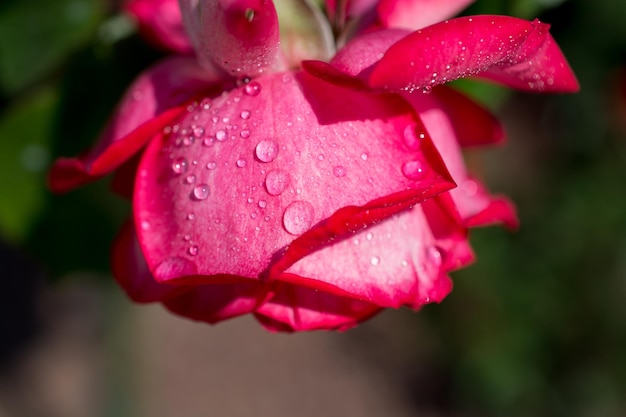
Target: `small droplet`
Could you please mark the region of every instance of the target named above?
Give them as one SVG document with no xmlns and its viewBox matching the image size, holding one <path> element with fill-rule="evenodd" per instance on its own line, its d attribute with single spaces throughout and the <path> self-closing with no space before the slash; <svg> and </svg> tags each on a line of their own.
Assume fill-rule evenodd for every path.
<svg viewBox="0 0 626 417">
<path fill-rule="evenodd" d="M 343 166 L 336 166 L 333 168 L 333 172 L 334 176 L 339 177 L 343 177 L 345 176 L 347 172 L 345 167 Z"/>
<path fill-rule="evenodd" d="M 249 96 L 256 96 L 259 94 L 261 90 L 261 85 L 257 82 L 253 81 L 245 85 L 244 90 L 245 94 Z"/>
<path fill-rule="evenodd" d="M 250 130 L 246 129 L 245 129 L 240 132 L 240 136 L 245 139 L 249 138 L 251 134 Z"/>
<path fill-rule="evenodd" d="M 186 177 L 185 182 L 188 184 L 193 184 L 195 182 L 196 178 L 197 177 L 193 174 L 191 174 Z"/>
<path fill-rule="evenodd" d="M 194 127 L 193 130 L 193 135 L 197 138 L 199 138 L 203 136 L 204 134 L 204 128 L 202 127 Z"/>
<path fill-rule="evenodd" d="M 212 137 L 208 137 L 204 139 L 202 143 L 203 143 L 204 146 L 209 147 L 213 146 L 214 144 L 214 138 Z"/>
<path fill-rule="evenodd" d="M 442 263 L 443 260 L 441 251 L 437 248 L 437 247 L 433 246 L 427 249 L 427 257 L 430 262 L 436 267 L 439 267 Z"/>
<path fill-rule="evenodd" d="M 372 256 L 370 260 L 371 265 L 376 266 L 378 266 L 380 263 L 380 258 L 376 256 Z"/>
<path fill-rule="evenodd" d="M 236 162 L 236 166 L 239 168 L 243 168 L 247 165 L 246 160 L 242 159 L 238 159 Z"/>
<path fill-rule="evenodd" d="M 183 157 L 179 157 L 174 160 L 172 164 L 172 171 L 176 174 L 181 174 L 187 171 L 188 167 L 188 163 L 186 159 Z"/>
<path fill-rule="evenodd" d="M 188 251 L 189 255 L 194 256 L 196 256 L 198 253 L 198 246 L 195 245 L 188 247 Z"/>
<path fill-rule="evenodd" d="M 258 206 L 261 208 L 266 208 L 267 206 L 267 201 L 262 199 L 258 201 Z"/>
<path fill-rule="evenodd" d="M 150 228 L 150 224 L 149 222 L 144 220 L 145 221 L 141 221 L 141 226 L 142 230 L 149 230 Z"/>
<path fill-rule="evenodd" d="M 366 239 L 370 241 L 373 239 L 373 234 L 372 232 L 368 232 L 366 235 Z"/>
<path fill-rule="evenodd" d="M 251 112 L 247 110 L 242 110 L 240 114 L 241 119 L 246 120 L 250 118 L 251 114 Z"/>
<path fill-rule="evenodd" d="M 215 137 L 218 141 L 222 142 L 226 140 L 227 138 L 227 134 L 225 130 L 218 130 L 215 135 Z"/>
<path fill-rule="evenodd" d="M 368 160 L 369 156 L 367 153 L 362 153 L 360 156 L 363 161 L 364 161 Z"/>
<path fill-rule="evenodd" d="M 431 93 L 432 89 L 432 86 L 427 85 L 422 88 L 422 93 L 427 94 Z"/>
<path fill-rule="evenodd" d="M 209 186 L 206 184 L 202 184 L 195 186 L 193 192 L 193 196 L 198 200 L 203 200 L 207 198 L 209 196 L 210 192 Z"/>
<path fill-rule="evenodd" d="M 293 201 L 285 210 L 283 216 L 283 224 L 287 232 L 293 235 L 300 235 L 309 229 L 313 223 L 314 215 L 314 210 L 312 205 L 305 201 Z"/>
<path fill-rule="evenodd" d="M 190 213 L 187 215 L 187 219 L 190 220 L 190 221 L 195 219 L 195 215 L 194 213 Z"/>
<path fill-rule="evenodd" d="M 421 162 L 419 161 L 410 161 L 403 164 L 402 169 L 403 174 L 409 179 L 415 180 L 423 178 L 425 175 L 425 171 Z"/>
<path fill-rule="evenodd" d="M 288 172 L 281 170 L 270 170 L 265 179 L 265 183 L 266 189 L 269 194 L 273 196 L 279 195 L 286 189 L 290 182 L 290 177 Z"/>
<path fill-rule="evenodd" d="M 277 156 L 279 150 L 278 145 L 274 140 L 270 139 L 266 139 L 261 141 L 256 145 L 255 152 L 256 157 L 262 162 L 268 163 L 273 161 Z"/>
<path fill-rule="evenodd" d="M 217 164 L 216 162 L 212 161 L 207 163 L 206 168 L 210 170 L 214 170 L 216 168 Z"/>
</svg>

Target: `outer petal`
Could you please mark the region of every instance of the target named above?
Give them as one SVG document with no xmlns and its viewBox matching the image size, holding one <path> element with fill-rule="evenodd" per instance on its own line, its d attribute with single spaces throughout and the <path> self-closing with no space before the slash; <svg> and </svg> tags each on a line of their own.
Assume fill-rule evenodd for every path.
<svg viewBox="0 0 626 417">
<path fill-rule="evenodd" d="M 272 67 L 276 62 L 279 45 L 279 31 L 278 18 L 272 0 L 181 0 L 180 3 L 184 21 L 202 66 L 216 64 L 231 74 L 243 77 L 257 75 Z"/>
<path fill-rule="evenodd" d="M 52 191 L 63 192 L 96 179 L 110 172 L 127 160 L 167 125 L 186 111 L 188 102 L 201 93 L 206 91 L 219 80 L 215 75 L 199 67 L 192 58 L 174 57 L 160 63 L 140 75 L 127 92 L 95 147 L 85 154 L 76 158 L 62 158 L 56 161 L 51 170 L 49 180 Z"/>
<path fill-rule="evenodd" d="M 440 248 L 420 205 L 364 229 L 350 237 L 323 248 L 299 260 L 280 276 L 280 280 L 303 286 L 315 286 L 317 282 L 319 291 L 330 291 L 335 287 L 334 292 L 339 295 L 349 296 L 385 307 L 399 307 L 406 304 L 415 309 L 431 301 L 441 301 L 451 289 L 451 283 L 443 271 L 442 265 L 445 255 Z"/>
<path fill-rule="evenodd" d="M 255 316 L 264 327 L 271 331 L 285 331 L 289 332 L 315 330 L 337 330 L 344 331 L 371 317 L 381 311 L 380 307 L 369 303 L 298 286 L 278 282 L 272 298 L 256 310 Z"/>
<path fill-rule="evenodd" d="M 472 0 L 381 0 L 377 7 L 378 16 L 380 23 L 383 27 L 400 28 L 412 30 L 416 30 L 454 16 L 474 1 Z"/>
<path fill-rule="evenodd" d="M 186 35 L 178 2 L 177 0 L 130 0 L 125 7 L 129 13 L 136 18 L 141 33 L 150 41 L 156 45 L 171 51 L 183 54 L 189 54 L 193 53 L 193 49 Z"/>
<path fill-rule="evenodd" d="M 469 177 L 465 166 L 459 144 L 467 139 L 459 139 L 466 137 L 465 126 L 455 119 L 455 112 L 449 112 L 449 96 L 443 100 L 439 98 L 446 96 L 448 92 L 442 94 L 418 94 L 402 93 L 403 97 L 411 104 L 418 114 L 434 141 L 458 187 L 449 192 L 457 206 L 461 216 L 468 227 L 484 224 L 480 219 L 490 219 L 485 223 L 501 222 L 512 228 L 517 227 L 517 217 L 512 205 L 502 198 L 493 199 L 477 181 Z M 494 129 L 481 129 L 487 133 Z"/>
<path fill-rule="evenodd" d="M 531 22 L 507 16 L 474 16 L 460 18 L 436 24 L 415 32 L 393 45 L 370 71 L 360 75 L 368 80 L 371 87 L 396 91 L 400 90 L 411 91 L 429 89 L 436 85 L 460 78 L 475 75 L 484 75 L 512 87 L 532 91 L 570 92 L 578 90 L 578 84 L 567 62 L 548 32 L 549 26 L 536 20 Z"/>
<path fill-rule="evenodd" d="M 224 282 L 243 277 L 256 280 L 271 265 L 283 259 L 273 276 L 309 252 L 337 237 L 381 220 L 406 207 L 452 187 L 445 167 L 409 108 L 398 97 L 363 94 L 337 88 L 301 73 L 286 73 L 264 77 L 214 100 L 209 110 L 198 109 L 182 121 L 178 132 L 151 143 L 144 153 L 137 177 L 134 200 L 136 223 L 147 226 L 139 231 L 141 244 L 151 270 L 159 282 L 182 278 L 186 282 Z M 419 149 L 409 149 L 404 138 L 415 139 L 416 129 L 423 135 Z M 407 162 L 416 169 L 402 172 Z"/>
</svg>

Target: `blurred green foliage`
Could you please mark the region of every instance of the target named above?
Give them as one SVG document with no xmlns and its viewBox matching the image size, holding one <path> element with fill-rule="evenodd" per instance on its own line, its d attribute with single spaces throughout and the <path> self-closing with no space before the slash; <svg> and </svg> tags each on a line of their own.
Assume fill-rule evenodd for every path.
<svg viewBox="0 0 626 417">
<path fill-rule="evenodd" d="M 626 97 L 623 92 L 626 63 L 626 3 L 609 0 L 478 0 L 466 13 L 508 14 L 526 18 L 538 17 L 552 25 L 552 33 L 564 51 L 583 86 L 580 94 L 565 97 L 525 96 L 484 84 L 459 82 L 459 86 L 504 116 L 511 138 L 506 148 L 479 159 L 478 167 L 494 189 L 511 196 L 519 208 L 523 229 L 512 234 L 497 228 L 481 229 L 471 237 L 479 259 L 475 265 L 454 275 L 456 289 L 442 305 L 424 310 L 418 320 L 427 320 L 443 347 L 435 361 L 449 380 L 443 389 L 447 402 L 442 414 L 487 416 L 622 416 L 626 407 L 626 311 L 623 307 L 626 290 Z M 53 279 L 79 269 L 108 271 L 109 246 L 128 209 L 127 203 L 109 194 L 106 180 L 64 196 L 51 196 L 45 185 L 45 174 L 53 157 L 76 154 L 93 142 L 129 81 L 160 55 L 132 33 L 132 24 L 103 0 L 4 0 L 0 5 L 0 226 L 0 239 L 34 256 Z"/>
</svg>

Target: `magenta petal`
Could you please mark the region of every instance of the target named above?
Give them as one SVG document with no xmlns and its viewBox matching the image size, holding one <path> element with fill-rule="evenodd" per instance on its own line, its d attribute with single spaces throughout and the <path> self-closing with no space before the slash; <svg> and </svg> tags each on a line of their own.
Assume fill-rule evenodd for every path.
<svg viewBox="0 0 626 417">
<path fill-rule="evenodd" d="M 156 45 L 171 51 L 183 54 L 189 54 L 193 53 L 193 49 L 186 35 L 181 16 L 179 5 L 177 0 L 132 0 L 127 3 L 125 7 L 128 12 L 136 18 L 140 31 L 148 40 Z"/>
<path fill-rule="evenodd" d="M 401 209 L 452 187 L 446 168 L 409 107 L 399 97 L 358 93 L 321 82 L 303 73 L 284 73 L 260 78 L 213 100 L 208 108 L 198 108 L 179 122 L 180 130 L 148 144 L 139 166 L 135 188 L 134 211 L 137 224 L 148 224 L 138 233 L 148 263 L 157 280 L 202 283 L 245 278 L 256 280 L 285 253 L 291 263 L 303 253 L 328 239 L 390 216 Z M 322 230 L 320 240 L 310 239 L 308 232 Z M 328 99 L 342 96 L 341 102 Z M 412 168 L 402 170 L 408 163 Z"/>
<path fill-rule="evenodd" d="M 369 86 L 394 91 L 418 91 L 460 78 L 475 75 L 485 75 L 512 87 L 535 91 L 575 91 L 578 87 L 576 80 L 564 57 L 548 33 L 549 26 L 536 20 L 531 22 L 507 16 L 490 16 L 484 15 L 459 18 L 436 24 L 414 32 L 391 47 L 374 67 L 369 75 Z"/>
<path fill-rule="evenodd" d="M 181 8 L 187 29 L 195 46 L 196 52 L 202 65 L 214 63 L 233 75 L 242 76 L 248 76 L 257 75 L 272 67 L 276 62 L 279 46 L 279 28 L 277 14 L 272 0 L 182 0 Z"/>
<path fill-rule="evenodd" d="M 126 161 L 167 125 L 178 117 L 187 109 L 187 103 L 218 80 L 215 75 L 197 65 L 194 59 L 183 57 L 173 57 L 160 63 L 145 72 L 136 80 L 123 98 L 96 146 L 84 155 L 77 158 L 60 158 L 52 167 L 49 180 L 51 188 L 56 192 L 63 192 L 96 179 L 112 171 Z"/>
<path fill-rule="evenodd" d="M 134 226 L 130 221 L 124 225 L 114 243 L 112 251 L 111 261 L 112 271 L 115 278 L 118 283 L 132 300 L 139 303 L 148 303 L 157 301 L 161 301 L 171 296 L 177 295 L 189 290 L 189 287 L 167 284 L 160 284 L 156 282 L 149 270 L 138 244 Z"/>
<path fill-rule="evenodd" d="M 399 307 L 405 304 L 415 308 L 432 301 L 440 301 L 452 288 L 442 266 L 446 256 L 438 245 L 437 239 L 433 234 L 422 208 L 418 205 L 412 209 L 405 211 L 374 225 L 367 227 L 345 239 L 322 248 L 297 261 L 278 279 L 302 286 L 316 287 L 321 291 L 332 291 L 338 295 L 346 295 L 384 307 Z"/>
<path fill-rule="evenodd" d="M 381 311 L 380 307 L 366 302 L 322 292 L 312 289 L 280 283 L 277 287 L 272 298 L 257 309 L 255 315 L 258 321 L 266 328 L 271 331 L 283 331 L 336 330 L 345 331 Z"/>
<path fill-rule="evenodd" d="M 377 6 L 377 10 L 380 23 L 384 27 L 400 28 L 412 30 L 416 30 L 454 16 L 474 1 L 472 0 L 381 0 Z"/>
</svg>

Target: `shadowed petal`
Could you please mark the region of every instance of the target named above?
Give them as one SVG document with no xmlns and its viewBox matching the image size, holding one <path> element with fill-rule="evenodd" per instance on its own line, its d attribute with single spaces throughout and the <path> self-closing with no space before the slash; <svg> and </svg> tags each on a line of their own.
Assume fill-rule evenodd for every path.
<svg viewBox="0 0 626 417">
<path fill-rule="evenodd" d="M 127 3 L 125 7 L 129 14 L 136 18 L 141 33 L 151 42 L 156 45 L 171 51 L 183 54 L 189 54 L 193 53 L 193 49 L 186 35 L 182 20 L 179 4 L 177 0 L 132 0 Z"/>
<path fill-rule="evenodd" d="M 415 30 L 431 25 L 448 18 L 452 17 L 461 11 L 470 4 L 474 0 L 381 0 L 377 7 L 378 16 L 380 24 L 384 27 L 400 28 L 404 29 Z"/>
<path fill-rule="evenodd" d="M 51 189 L 56 192 L 65 192 L 85 183 L 92 181 L 112 171 L 127 160 L 166 126 L 187 110 L 187 103 L 203 91 L 207 91 L 219 79 L 208 71 L 198 66 L 193 58 L 175 57 L 163 61 L 139 76 L 125 95 L 95 147 L 82 156 L 74 158 L 61 158 L 55 162 L 51 170 L 49 180 Z"/>
</svg>

